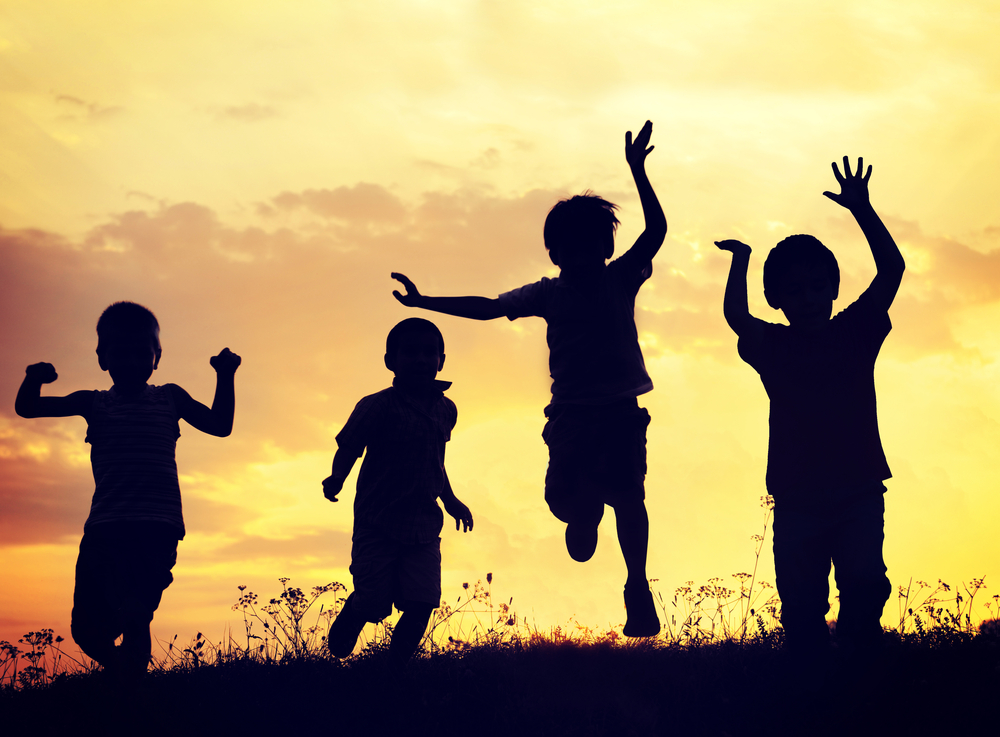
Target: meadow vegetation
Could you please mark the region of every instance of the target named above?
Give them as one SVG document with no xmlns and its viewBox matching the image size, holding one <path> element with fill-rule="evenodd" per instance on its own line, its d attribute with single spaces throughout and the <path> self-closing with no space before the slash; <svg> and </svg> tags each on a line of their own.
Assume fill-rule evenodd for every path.
<svg viewBox="0 0 1000 737">
<path fill-rule="evenodd" d="M 671 734 L 688 729 L 711 735 L 785 734 L 808 735 L 860 729 L 860 733 L 923 734 L 997 723 L 995 701 L 1000 689 L 1000 595 L 987 596 L 982 578 L 956 586 L 915 581 L 897 590 L 898 625 L 886 629 L 885 653 L 862 667 L 836 648 L 823 673 L 793 673 L 781 652 L 780 602 L 771 584 L 757 578 L 755 570 L 699 585 L 687 581 L 668 598 L 656 593 L 664 628 L 659 637 L 629 641 L 618 627 L 595 629 L 576 622 L 543 630 L 519 616 L 512 600 L 493 602 L 492 577 L 464 585 L 458 598 L 435 612 L 417 657 L 401 670 L 392 668 L 385 655 L 392 630 L 391 619 L 367 629 L 355 654 L 341 661 L 327 655 L 325 635 L 348 593 L 337 581 L 305 591 L 281 578 L 281 592 L 264 602 L 242 585 L 232 609 L 242 614 L 242 629 L 215 643 L 199 632 L 189 643 L 165 642 L 143 682 L 117 684 L 48 629 L 28 633 L 15 644 L 0 641 L 0 722 L 6 734 L 63 732 L 89 725 L 102 734 L 206 734 L 224 729 L 345 729 L 371 735 L 400 731 L 418 734 L 486 728 L 520 734 Z M 771 513 L 765 500 L 764 530 L 753 538 L 758 559 Z"/>
</svg>

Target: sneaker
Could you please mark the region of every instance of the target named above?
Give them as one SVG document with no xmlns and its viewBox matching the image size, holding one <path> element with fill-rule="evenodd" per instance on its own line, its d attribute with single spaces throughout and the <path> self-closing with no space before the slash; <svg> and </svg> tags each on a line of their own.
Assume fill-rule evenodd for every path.
<svg viewBox="0 0 1000 737">
<path fill-rule="evenodd" d="M 565 536 L 566 546 L 571 558 L 579 562 L 587 562 L 594 554 L 598 541 L 598 525 L 578 522 L 572 522 L 567 524 Z"/>
<path fill-rule="evenodd" d="M 633 587 L 626 586 L 624 590 L 624 596 L 627 613 L 627 620 L 622 633 L 628 637 L 649 637 L 656 636 L 660 630 L 660 624 L 651 592 L 647 586 L 641 588 L 637 586 Z"/>
</svg>

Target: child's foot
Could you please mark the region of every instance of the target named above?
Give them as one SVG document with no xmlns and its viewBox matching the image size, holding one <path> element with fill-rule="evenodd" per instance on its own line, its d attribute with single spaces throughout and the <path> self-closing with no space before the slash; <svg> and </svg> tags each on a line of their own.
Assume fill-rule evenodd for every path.
<svg viewBox="0 0 1000 737">
<path fill-rule="evenodd" d="M 625 585 L 624 596 L 627 613 L 627 620 L 622 633 L 628 637 L 651 637 L 657 635 L 661 629 L 652 595 L 646 583 L 633 586 Z"/>
<path fill-rule="evenodd" d="M 586 562 L 594 555 L 598 540 L 598 524 L 589 524 L 585 522 L 569 522 L 567 526 L 565 536 L 566 546 L 571 558 L 579 562 Z"/>
</svg>

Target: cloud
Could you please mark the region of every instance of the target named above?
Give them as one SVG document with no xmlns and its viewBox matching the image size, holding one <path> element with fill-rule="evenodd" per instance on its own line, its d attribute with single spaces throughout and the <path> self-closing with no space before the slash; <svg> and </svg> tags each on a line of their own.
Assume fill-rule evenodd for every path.
<svg viewBox="0 0 1000 737">
<path fill-rule="evenodd" d="M 84 122 L 98 121 L 114 117 L 123 112 L 124 108 L 120 106 L 108 106 L 86 101 L 72 95 L 58 94 L 53 96 L 56 102 L 64 112 L 62 118 Z"/>
<path fill-rule="evenodd" d="M 291 212 L 304 209 L 323 218 L 376 223 L 401 224 L 406 219 L 406 209 L 400 199 L 381 186 L 365 183 L 359 183 L 351 187 L 342 186 L 335 189 L 310 189 L 299 192 L 286 191 L 277 196 L 259 212 L 266 216 L 278 211 Z"/>
<path fill-rule="evenodd" d="M 647 360 L 661 356 L 664 352 L 696 354 L 705 354 L 727 362 L 737 360 L 735 348 L 735 337 L 722 316 L 720 308 L 713 311 L 678 308 L 663 311 L 643 310 L 636 317 L 644 354 Z"/>
<path fill-rule="evenodd" d="M 27 427 L 21 422 L 0 417 L 0 498 L 0 547 L 48 543 L 58 540 L 70 540 L 79 534 L 88 509 L 93 486 L 93 478 L 89 468 L 89 459 L 74 431 L 83 430 L 83 422 L 71 419 L 54 421 L 54 425 L 44 429 Z"/>
<path fill-rule="evenodd" d="M 258 535 L 245 535 L 199 555 L 199 562 L 226 561 L 239 560 L 246 564 L 267 560 L 271 560 L 292 562 L 304 558 L 310 558 L 313 565 L 323 565 L 330 566 L 345 564 L 344 551 L 349 551 L 351 546 L 351 533 L 318 528 L 311 526 L 299 528 L 292 537 L 280 539 L 269 538 Z"/>
</svg>

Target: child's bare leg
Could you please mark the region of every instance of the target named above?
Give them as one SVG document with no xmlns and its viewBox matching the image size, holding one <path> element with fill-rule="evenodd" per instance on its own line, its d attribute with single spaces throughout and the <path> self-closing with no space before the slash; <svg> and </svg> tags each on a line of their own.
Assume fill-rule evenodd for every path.
<svg viewBox="0 0 1000 737">
<path fill-rule="evenodd" d="M 620 547 L 626 564 L 628 576 L 625 586 L 648 586 L 646 569 L 649 525 L 647 512 L 643 499 L 616 504 L 615 509 L 617 530 Z"/>
<path fill-rule="evenodd" d="M 327 640 L 327 646 L 333 656 L 340 658 L 348 657 L 354 648 L 367 620 L 356 611 L 352 604 L 354 597 L 353 592 L 348 598 L 339 614 L 330 627 Z"/>
<path fill-rule="evenodd" d="M 623 631 L 626 636 L 633 637 L 655 636 L 661 629 L 648 583 L 646 568 L 648 541 L 648 516 L 643 499 L 619 503 L 615 507 L 616 519 L 619 542 L 626 565 L 628 574 L 624 594 L 628 618 Z"/>
<path fill-rule="evenodd" d="M 151 655 L 151 640 L 150 625 L 153 618 L 153 612 L 145 609 L 142 604 L 133 597 L 129 597 L 123 602 L 122 621 L 122 643 L 117 649 L 117 655 L 118 665 L 125 676 L 141 676 L 147 671 Z"/>
<path fill-rule="evenodd" d="M 81 541 L 79 557 L 76 566 L 76 579 L 73 597 L 74 603 L 71 618 L 71 631 L 73 639 L 85 654 L 104 668 L 113 668 L 117 663 L 117 658 L 115 641 L 123 629 L 120 607 L 117 595 L 120 591 L 114 571 L 114 557 L 107 554 L 105 541 L 100 536 L 90 533 Z"/>
<path fill-rule="evenodd" d="M 403 663 L 410 659 L 416 651 L 423 637 L 431 615 L 435 607 L 429 604 L 413 603 L 407 603 L 403 612 L 393 631 L 389 649 L 391 659 L 398 663 Z"/>
</svg>

